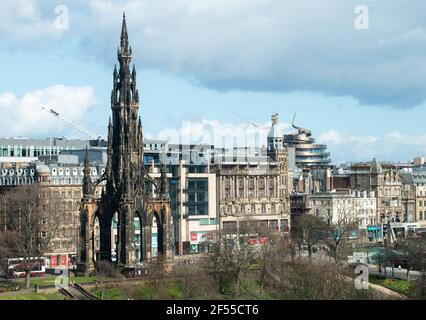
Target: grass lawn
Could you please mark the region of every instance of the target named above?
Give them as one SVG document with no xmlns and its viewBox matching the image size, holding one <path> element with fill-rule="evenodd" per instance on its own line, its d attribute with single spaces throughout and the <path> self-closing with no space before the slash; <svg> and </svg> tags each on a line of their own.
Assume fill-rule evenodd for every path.
<svg viewBox="0 0 426 320">
<path fill-rule="evenodd" d="M 37 277 L 32 277 L 30 283 L 30 287 L 33 288 L 37 285 L 38 286 L 55 285 L 55 279 L 58 277 L 54 275 L 47 275 L 49 276 Z M 76 277 L 72 276 L 69 280 L 73 282 L 80 283 L 84 283 L 91 282 L 96 280 L 96 277 Z M 11 281 L 12 283 L 17 285 L 21 288 L 23 288 L 25 284 L 25 279 L 23 278 L 20 278 L 16 279 L 12 279 Z"/>
<path fill-rule="evenodd" d="M 121 288 L 117 287 L 115 288 L 108 288 L 104 290 L 104 300 L 124 300 L 123 292 L 122 292 Z M 89 290 L 92 294 L 100 298 L 101 298 L 101 294 L 99 290 L 95 288 L 93 288 Z"/>
<path fill-rule="evenodd" d="M 372 283 L 380 285 L 392 290 L 405 295 L 409 295 L 411 287 L 411 283 L 410 281 L 398 279 L 382 278 L 374 276 L 371 276 L 369 280 Z"/>
<path fill-rule="evenodd" d="M 0 300 L 64 300 L 64 298 L 60 295 L 56 293 L 39 293 L 31 292 L 29 293 L 12 295 L 10 296 L 0 296 Z"/>
<path fill-rule="evenodd" d="M 139 283 L 135 284 L 132 284 L 132 288 L 127 285 L 112 285 L 107 287 L 104 291 L 104 300 L 127 300 L 128 298 L 132 298 L 138 300 L 150 300 L 152 295 L 152 289 L 149 284 L 145 283 Z M 184 296 L 182 290 L 180 282 L 171 282 L 169 283 L 165 283 L 159 290 L 159 296 L 155 299 L 183 299 Z M 96 288 L 91 288 L 89 291 L 97 297 L 101 297 L 100 291 Z M 133 294 L 129 295 L 129 291 L 133 291 Z"/>
</svg>

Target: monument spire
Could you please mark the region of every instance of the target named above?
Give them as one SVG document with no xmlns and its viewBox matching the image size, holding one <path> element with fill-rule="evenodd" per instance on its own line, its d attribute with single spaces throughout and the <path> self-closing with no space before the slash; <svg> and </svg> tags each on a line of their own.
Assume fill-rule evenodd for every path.
<svg viewBox="0 0 426 320">
<path fill-rule="evenodd" d="M 123 20 L 122 24 L 121 39 L 121 47 L 128 48 L 128 33 L 127 29 L 126 16 L 124 11 L 123 13 Z"/>
</svg>

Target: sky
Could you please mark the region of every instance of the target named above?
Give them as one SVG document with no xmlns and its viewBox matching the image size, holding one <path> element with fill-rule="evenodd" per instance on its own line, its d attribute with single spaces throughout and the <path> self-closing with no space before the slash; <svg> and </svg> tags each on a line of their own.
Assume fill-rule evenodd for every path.
<svg viewBox="0 0 426 320">
<path fill-rule="evenodd" d="M 0 136 L 85 138 L 83 134 L 45 112 L 42 107 L 53 108 L 65 118 L 97 136 L 106 136 L 114 65 L 118 63 L 117 57 L 123 10 L 126 14 L 129 36 L 138 76 L 138 86 L 141 98 L 141 114 L 145 138 L 164 139 L 174 142 L 204 142 L 227 145 L 236 143 L 240 146 L 266 142 L 271 114 L 276 111 L 280 116 L 280 129 L 285 133 L 292 132 L 291 123 L 296 112 L 296 125 L 311 129 L 316 142 L 328 144 L 333 162 L 337 164 L 348 161 L 369 161 L 374 157 L 384 161 L 408 161 L 416 156 L 426 156 L 426 18 L 426 2 L 419 0 L 398 1 L 394 0 L 284 0 L 126 0 L 106 1 L 0 0 L 0 63 L 2 74 L 0 78 Z"/>
</svg>

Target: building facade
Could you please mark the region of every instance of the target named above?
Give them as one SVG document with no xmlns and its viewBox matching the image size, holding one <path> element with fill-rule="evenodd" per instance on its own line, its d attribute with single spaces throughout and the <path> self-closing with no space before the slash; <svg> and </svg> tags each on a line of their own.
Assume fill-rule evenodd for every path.
<svg viewBox="0 0 426 320">
<path fill-rule="evenodd" d="M 219 228 L 225 232 L 232 233 L 239 233 L 243 229 L 267 229 L 271 232 L 286 233 L 290 231 L 290 193 L 292 189 L 292 177 L 288 167 L 288 153 L 282 142 L 282 135 L 277 131 L 278 115 L 274 114 L 272 118 L 272 126 L 268 138 L 268 162 L 225 162 L 218 164 L 217 169 L 219 214 Z"/>
<path fill-rule="evenodd" d="M 378 224 L 377 217 L 377 200 L 374 192 L 360 191 L 341 190 L 337 191 L 322 193 L 315 193 L 311 196 L 312 206 L 312 214 L 320 218 L 329 224 L 333 224 L 338 225 L 342 223 L 353 223 L 356 227 L 349 236 L 353 238 L 377 240 L 379 235 L 367 231 L 369 226 L 375 226 Z"/>
</svg>

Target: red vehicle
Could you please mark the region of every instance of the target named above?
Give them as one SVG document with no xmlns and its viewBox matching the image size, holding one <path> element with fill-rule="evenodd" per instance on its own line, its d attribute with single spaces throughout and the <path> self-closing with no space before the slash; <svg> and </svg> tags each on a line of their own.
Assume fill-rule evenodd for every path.
<svg viewBox="0 0 426 320">
<path fill-rule="evenodd" d="M 25 277 L 25 268 L 24 259 L 20 258 L 11 258 L 13 259 L 8 259 L 8 273 L 10 277 L 17 278 L 21 278 Z M 31 277 L 36 277 L 45 275 L 45 258 L 31 258 L 30 261 L 34 264 L 33 268 L 31 272 Z"/>
<path fill-rule="evenodd" d="M 147 274 L 147 269 L 142 267 L 127 267 L 122 270 L 122 274 L 127 278 L 133 279 L 140 278 L 145 278 Z"/>
</svg>

